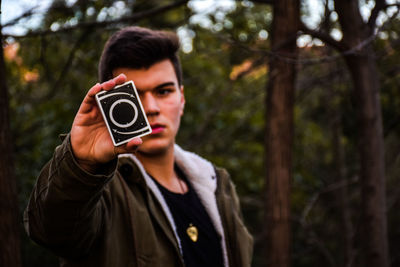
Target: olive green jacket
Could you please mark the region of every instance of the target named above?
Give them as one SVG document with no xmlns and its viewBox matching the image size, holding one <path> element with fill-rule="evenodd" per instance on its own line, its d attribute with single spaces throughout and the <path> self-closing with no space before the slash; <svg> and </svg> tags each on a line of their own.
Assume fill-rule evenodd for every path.
<svg viewBox="0 0 400 267">
<path fill-rule="evenodd" d="M 36 242 L 52 251 L 60 257 L 61 266 L 107 266 L 114 267 L 145 266 L 184 266 L 179 240 L 171 214 L 161 194 L 140 163 L 133 155 L 126 154 L 107 164 L 96 175 L 90 174 L 79 167 L 72 154 L 69 137 L 56 149 L 53 157 L 42 170 L 33 191 L 24 215 L 24 222 L 27 233 Z M 250 266 L 251 262 L 253 241 L 243 223 L 237 195 L 227 172 L 222 169 L 214 168 L 212 164 L 196 155 L 182 150 L 179 146 L 175 146 L 175 161 L 188 178 L 208 213 L 221 239 L 225 266 L 236 267 Z"/>
</svg>

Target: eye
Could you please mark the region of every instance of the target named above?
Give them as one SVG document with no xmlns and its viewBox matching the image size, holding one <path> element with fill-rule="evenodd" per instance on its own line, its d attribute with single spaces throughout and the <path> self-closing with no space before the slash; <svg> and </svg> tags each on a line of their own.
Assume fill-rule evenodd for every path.
<svg viewBox="0 0 400 267">
<path fill-rule="evenodd" d="M 156 95 L 165 96 L 166 96 L 174 92 L 174 89 L 172 88 L 162 88 L 158 89 L 156 93 L 158 94 Z"/>
</svg>

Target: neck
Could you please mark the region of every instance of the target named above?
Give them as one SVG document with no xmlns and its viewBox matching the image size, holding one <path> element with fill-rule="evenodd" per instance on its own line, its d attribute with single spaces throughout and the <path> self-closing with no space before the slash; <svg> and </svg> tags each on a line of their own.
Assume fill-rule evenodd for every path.
<svg viewBox="0 0 400 267">
<path fill-rule="evenodd" d="M 148 154 L 138 151 L 136 154 L 136 156 L 142 164 L 145 170 L 159 183 L 170 191 L 178 193 L 183 193 L 187 192 L 187 187 L 184 182 L 179 180 L 174 168 L 174 151 L 173 147 L 162 153 L 156 154 Z"/>
<path fill-rule="evenodd" d="M 174 149 L 172 148 L 160 153 L 154 154 L 144 153 L 139 151 L 135 154 L 144 167 L 147 172 L 151 175 L 157 180 L 164 180 L 168 181 L 168 180 L 172 179 L 174 172 Z"/>
</svg>

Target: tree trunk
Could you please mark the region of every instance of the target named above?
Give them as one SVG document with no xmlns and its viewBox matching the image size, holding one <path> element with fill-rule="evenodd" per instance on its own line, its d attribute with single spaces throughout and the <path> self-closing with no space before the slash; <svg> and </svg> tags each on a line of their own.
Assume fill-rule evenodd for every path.
<svg viewBox="0 0 400 267">
<path fill-rule="evenodd" d="M 359 139 L 360 171 L 362 199 L 362 236 L 366 239 L 361 243 L 365 246 L 363 249 L 365 262 L 362 266 L 380 266 L 385 267 L 389 266 L 388 253 L 386 199 L 386 190 L 384 168 L 384 157 L 383 134 L 378 82 L 375 62 L 371 62 L 373 56 L 365 54 L 365 58 L 355 57 L 347 57 L 346 61 L 351 71 L 354 81 L 355 97 L 357 105 L 357 117 L 359 133 Z"/>
<path fill-rule="evenodd" d="M 266 218 L 268 235 L 267 244 L 267 266 L 286 267 L 290 266 L 290 185 L 292 169 L 293 118 L 293 113 L 296 70 L 294 61 L 297 57 L 296 36 L 299 18 L 299 1 L 282 0 L 274 2 L 271 43 L 273 55 L 270 60 L 269 82 L 267 88 L 266 106 L 267 110 L 266 141 L 266 187 L 267 193 Z"/>
<path fill-rule="evenodd" d="M 373 50 L 371 45 L 364 42 L 374 33 L 373 30 L 363 21 L 357 0 L 335 0 L 335 7 L 338 14 L 343 34 L 343 42 L 347 48 L 353 48 L 364 43 L 358 50 L 353 53 L 345 55 L 345 59 L 353 79 L 354 91 L 354 97 L 356 105 L 359 141 L 360 172 L 362 199 L 362 232 L 361 236 L 363 237 L 362 244 L 364 246 L 362 250 L 363 260 L 362 266 L 374 266 L 389 267 L 385 189 L 383 131 L 381 112 L 379 91 L 380 85 Z"/>
<path fill-rule="evenodd" d="M 344 185 L 337 190 L 336 195 L 336 200 L 341 221 L 342 231 L 340 238 L 342 238 L 342 250 L 344 258 L 344 262 L 343 266 L 348 267 L 352 266 L 353 259 L 354 257 L 353 240 L 354 233 L 353 229 L 353 225 L 351 219 L 351 210 L 349 198 L 348 188 L 346 174 L 344 150 L 343 145 L 340 140 L 341 134 L 341 128 L 340 115 L 337 109 L 334 106 L 334 111 L 332 128 L 333 164 L 333 173 L 339 183 Z"/>
<path fill-rule="evenodd" d="M 352 266 L 354 258 L 354 252 L 353 241 L 354 235 L 353 224 L 351 218 L 351 209 L 349 197 L 348 182 L 345 161 L 345 152 L 344 147 L 341 141 L 342 132 L 341 111 L 336 103 L 336 99 L 339 95 L 331 85 L 327 87 L 328 92 L 326 95 L 325 103 L 329 103 L 328 108 L 329 120 L 331 124 L 333 159 L 332 169 L 331 172 L 334 178 L 333 181 L 342 185 L 335 192 L 335 200 L 338 213 L 340 217 L 341 235 L 339 236 L 342 255 L 343 259 L 340 266 L 348 267 Z M 330 16 L 332 12 L 330 9 L 328 0 L 325 1 L 324 19 L 321 25 L 321 30 L 326 33 L 331 32 L 332 28 L 332 24 L 330 20 Z M 334 62 L 325 66 L 327 72 L 330 69 L 337 69 L 341 67 Z M 332 48 L 327 45 L 324 49 L 326 55 L 332 55 Z M 333 82 L 334 83 L 338 82 L 336 78 Z"/>
<path fill-rule="evenodd" d="M 8 94 L 6 82 L 4 57 L 3 53 L 3 49 L 1 46 L 0 53 L 0 120 L 1 124 L 0 131 L 0 199 L 0 266 L 9 266 L 16 267 L 21 266 L 19 230 L 20 222 L 18 212 L 18 202 L 16 185 L 16 181 L 14 173 L 13 156 L 13 150 L 9 117 L 9 109 Z M 2 29 L 0 24 L 0 39 L 2 45 Z"/>
</svg>

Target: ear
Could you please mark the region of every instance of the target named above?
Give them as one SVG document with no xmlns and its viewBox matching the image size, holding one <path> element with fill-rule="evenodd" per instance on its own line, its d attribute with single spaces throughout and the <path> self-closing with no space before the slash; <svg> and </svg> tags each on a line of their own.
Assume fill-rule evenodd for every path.
<svg viewBox="0 0 400 267">
<path fill-rule="evenodd" d="M 180 101 L 181 105 L 180 115 L 182 116 L 184 112 L 185 100 L 184 91 L 184 87 L 185 86 L 181 85 L 180 90 L 181 96 L 179 97 L 181 97 Z"/>
</svg>

